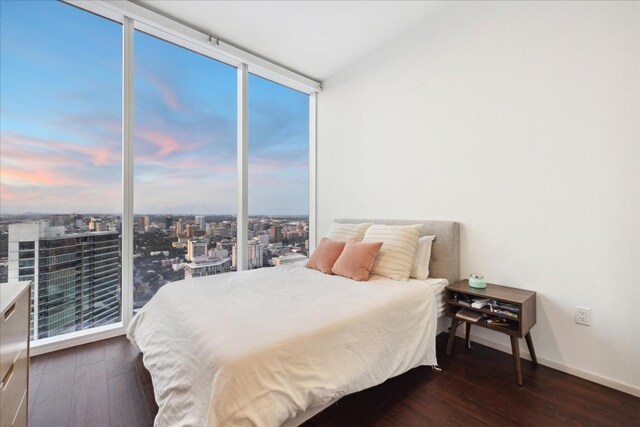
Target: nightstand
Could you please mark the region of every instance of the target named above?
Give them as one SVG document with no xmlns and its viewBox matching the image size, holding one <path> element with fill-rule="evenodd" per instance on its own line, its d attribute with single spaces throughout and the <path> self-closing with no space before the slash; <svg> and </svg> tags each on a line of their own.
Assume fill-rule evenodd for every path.
<svg viewBox="0 0 640 427">
<path fill-rule="evenodd" d="M 462 322 L 466 323 L 465 336 L 466 343 L 469 347 L 471 325 L 482 327 L 506 334 L 510 336 L 513 357 L 517 383 L 522 386 L 522 373 L 518 338 L 525 338 L 531 357 L 534 366 L 538 365 L 530 332 L 530 329 L 536 324 L 536 292 L 504 286 L 489 284 L 483 289 L 471 288 L 465 280 L 446 286 L 445 314 L 452 318 L 447 349 L 447 355 L 451 354 L 458 324 Z M 483 307 L 477 308 L 471 307 L 469 301 L 486 299 L 490 301 Z M 464 313 L 459 312 L 466 308 Z M 465 318 L 461 318 L 466 314 Z"/>
</svg>

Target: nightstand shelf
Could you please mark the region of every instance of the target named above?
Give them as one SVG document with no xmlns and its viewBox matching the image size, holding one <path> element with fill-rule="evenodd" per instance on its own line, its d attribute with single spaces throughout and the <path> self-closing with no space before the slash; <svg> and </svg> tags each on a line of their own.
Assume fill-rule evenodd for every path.
<svg viewBox="0 0 640 427">
<path fill-rule="evenodd" d="M 483 289 L 470 288 L 467 280 L 465 280 L 446 286 L 445 314 L 452 318 L 447 353 L 451 354 L 457 327 L 460 322 L 466 323 L 465 334 L 466 346 L 470 346 L 470 327 L 474 325 L 506 334 L 510 336 L 517 383 L 522 386 L 522 374 L 518 338 L 525 338 L 534 366 L 537 362 L 531 337 L 530 330 L 536 323 L 536 292 L 493 284 L 489 284 Z M 490 308 L 474 308 L 458 301 L 465 298 L 473 299 L 488 299 L 494 302 L 508 304 L 512 307 L 511 311 L 514 315 L 497 312 Z M 460 318 L 456 315 L 462 308 L 474 313 L 480 314 L 484 317 L 476 322 Z M 486 318 L 493 318 L 507 325 L 498 325 L 486 322 Z"/>
</svg>

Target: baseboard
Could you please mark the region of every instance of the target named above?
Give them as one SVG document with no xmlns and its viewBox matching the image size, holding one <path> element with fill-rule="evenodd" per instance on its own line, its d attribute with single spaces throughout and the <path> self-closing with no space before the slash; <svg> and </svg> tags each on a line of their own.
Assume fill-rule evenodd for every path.
<svg viewBox="0 0 640 427">
<path fill-rule="evenodd" d="M 539 364 L 588 380 L 619 391 L 624 392 L 640 398 L 640 387 L 626 383 L 584 370 L 577 368 L 552 360 L 537 355 L 537 360 Z M 511 349 L 510 345 L 500 344 L 482 337 L 471 334 L 471 341 L 506 353 L 511 354 Z M 525 350 L 526 346 L 521 346 L 521 357 L 528 360 L 532 360 L 529 352 Z M 456 335 L 464 338 L 464 332 L 458 330 Z"/>
</svg>

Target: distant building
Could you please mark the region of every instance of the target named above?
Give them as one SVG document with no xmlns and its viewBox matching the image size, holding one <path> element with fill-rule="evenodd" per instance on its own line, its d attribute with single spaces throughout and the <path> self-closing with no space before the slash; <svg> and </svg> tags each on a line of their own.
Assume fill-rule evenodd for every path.
<svg viewBox="0 0 640 427">
<path fill-rule="evenodd" d="M 91 231 L 106 231 L 106 227 L 100 217 L 92 217 L 89 223 L 88 229 Z"/>
<path fill-rule="evenodd" d="M 83 228 L 84 224 L 84 220 L 81 216 L 77 215 L 74 218 L 74 225 L 76 229 L 80 229 Z"/>
<path fill-rule="evenodd" d="M 263 267 L 263 247 L 258 240 L 250 240 L 248 243 L 248 268 L 249 270 Z M 232 266 L 237 268 L 237 246 L 235 243 L 232 248 Z"/>
<path fill-rule="evenodd" d="M 257 238 L 262 246 L 265 247 L 270 244 L 270 238 L 268 234 L 262 234 L 258 236 L 257 237 Z"/>
<path fill-rule="evenodd" d="M 147 227 L 150 225 L 150 221 L 149 216 L 143 215 L 145 216 L 139 216 L 138 219 L 138 230 L 142 232 L 146 231 Z"/>
<path fill-rule="evenodd" d="M 169 255 L 169 251 L 150 251 L 150 256 L 155 256 L 162 255 L 166 257 L 170 256 Z"/>
<path fill-rule="evenodd" d="M 194 239 L 192 240 L 188 240 L 187 247 L 187 261 L 194 261 L 198 258 L 207 256 L 207 242 L 202 239 Z"/>
<path fill-rule="evenodd" d="M 195 223 L 197 226 L 199 230 L 205 231 L 206 229 L 205 217 L 203 216 L 195 216 Z"/>
<path fill-rule="evenodd" d="M 64 226 L 50 227 L 47 221 L 36 223 L 22 223 L 9 225 L 8 264 L 8 277 L 9 281 L 20 280 L 33 280 L 32 306 L 34 306 L 31 327 L 33 337 L 44 338 L 116 322 L 121 319 L 120 242 L 118 232 L 88 232 L 65 235 Z"/>
<path fill-rule="evenodd" d="M 172 246 L 177 249 L 183 249 L 187 248 L 188 244 L 188 239 L 185 237 L 178 237 L 176 241 L 172 243 Z"/>
<path fill-rule="evenodd" d="M 248 243 L 248 269 L 254 269 L 263 267 L 263 247 L 259 241 L 253 240 Z"/>
<path fill-rule="evenodd" d="M 0 232 L 0 259 L 9 257 L 8 256 L 8 233 L 6 232 Z"/>
<path fill-rule="evenodd" d="M 228 257 L 223 259 L 209 260 L 205 260 L 201 262 L 193 262 L 189 263 L 184 266 L 185 275 L 185 279 L 190 279 L 192 278 L 206 276 L 223 273 L 230 271 L 231 261 Z"/>
<path fill-rule="evenodd" d="M 270 263 L 274 266 L 282 265 L 306 260 L 307 258 L 306 256 L 299 254 L 290 254 L 286 255 L 282 255 L 271 259 Z"/>
<path fill-rule="evenodd" d="M 214 249 L 208 249 L 208 257 L 213 258 L 228 258 L 229 256 L 229 251 L 225 249 L 212 248 Z"/>
<path fill-rule="evenodd" d="M 170 229 L 173 224 L 173 220 L 172 216 L 167 216 L 165 219 L 165 229 L 168 230 Z"/>
<path fill-rule="evenodd" d="M 272 224 L 270 230 L 270 241 L 274 243 L 282 242 L 282 225 Z"/>
</svg>

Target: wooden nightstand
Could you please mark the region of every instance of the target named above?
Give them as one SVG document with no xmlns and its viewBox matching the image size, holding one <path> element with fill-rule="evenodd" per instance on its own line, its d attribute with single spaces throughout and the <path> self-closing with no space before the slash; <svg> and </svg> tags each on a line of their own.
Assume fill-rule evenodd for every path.
<svg viewBox="0 0 640 427">
<path fill-rule="evenodd" d="M 479 289 L 469 287 L 467 279 L 450 285 L 445 288 L 446 292 L 445 314 L 452 318 L 447 349 L 447 354 L 450 355 L 453 347 L 454 339 L 459 322 L 466 322 L 465 339 L 468 347 L 470 342 L 470 329 L 472 324 L 506 334 L 510 336 L 517 381 L 518 385 L 522 385 L 522 373 L 518 338 L 525 338 L 531 357 L 534 366 L 538 365 L 531 336 L 530 329 L 536 324 L 536 292 L 492 284 L 487 284 L 487 288 Z M 465 298 L 472 299 L 489 299 L 493 303 L 480 308 L 474 308 L 466 305 Z M 484 315 L 482 319 L 475 321 L 460 318 L 456 315 L 464 308 L 471 310 L 471 314 Z M 488 323 L 487 319 L 496 319 L 495 323 Z M 499 305 L 510 308 L 500 309 Z"/>
</svg>

